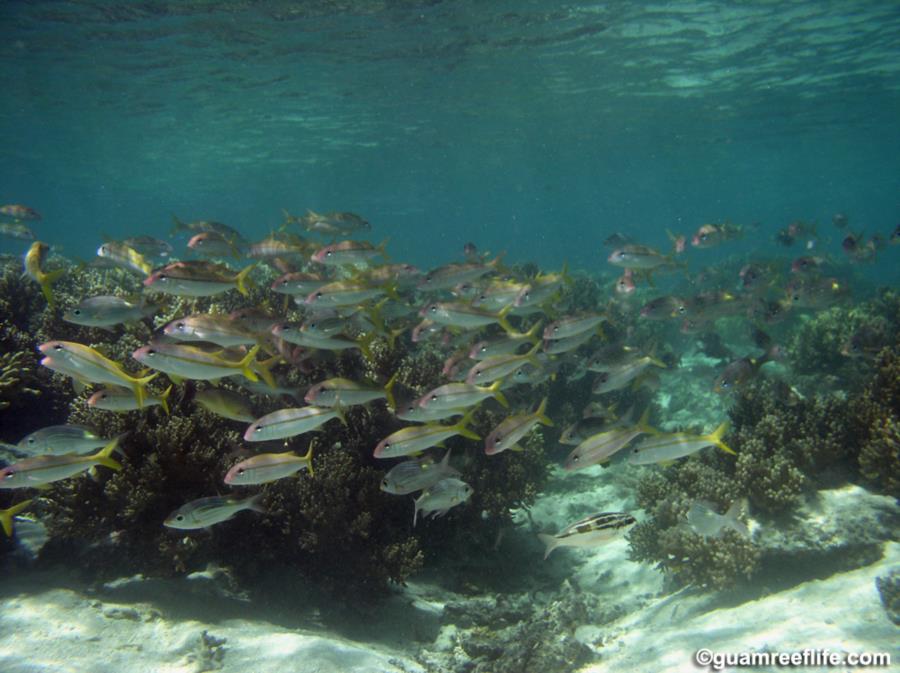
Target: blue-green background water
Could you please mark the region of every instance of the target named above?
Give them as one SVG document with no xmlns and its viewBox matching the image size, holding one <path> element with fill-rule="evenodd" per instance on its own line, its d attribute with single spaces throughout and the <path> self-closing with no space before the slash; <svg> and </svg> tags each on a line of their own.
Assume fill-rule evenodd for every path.
<svg viewBox="0 0 900 673">
<path fill-rule="evenodd" d="M 550 267 L 604 268 L 603 239 L 615 230 L 631 230 L 647 243 L 667 246 L 666 227 L 687 234 L 705 221 L 763 222 L 755 249 L 771 248 L 771 234 L 794 219 L 815 220 L 839 250 L 831 214 L 845 211 L 854 230 L 890 232 L 900 216 L 900 5 L 892 1 L 598 3 L 572 2 L 172 2 L 5 2 L 0 6 L 3 164 L 0 201 L 28 203 L 44 214 L 36 233 L 71 255 L 90 256 L 103 232 L 115 235 L 168 232 L 171 212 L 184 219 L 217 219 L 259 238 L 281 222 L 281 209 L 356 210 L 374 223 L 373 237 L 389 237 L 392 257 L 429 267 L 457 256 L 466 240 Z"/>
</svg>

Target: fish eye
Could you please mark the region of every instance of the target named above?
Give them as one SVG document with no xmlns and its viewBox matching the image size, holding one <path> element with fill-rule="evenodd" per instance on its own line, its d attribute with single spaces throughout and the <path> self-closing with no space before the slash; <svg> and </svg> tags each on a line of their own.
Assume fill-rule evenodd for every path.
<svg viewBox="0 0 900 673">
<path fill-rule="evenodd" d="M 619 258 L 621 259 L 625 259 L 627 255 L 628 254 L 624 251 L 620 251 L 618 255 Z"/>
<path fill-rule="evenodd" d="M 320 291 L 319 291 L 315 293 L 314 298 L 318 299 L 322 297 L 323 295 L 324 294 Z"/>
<path fill-rule="evenodd" d="M 429 309 L 431 313 L 436 313 L 438 309 L 437 306 L 438 305 L 432 305 Z"/>
<path fill-rule="evenodd" d="M 237 470 L 237 474 L 240 475 L 244 474 L 245 470 L 244 468 L 240 468 Z"/>
<path fill-rule="evenodd" d="M 163 281 L 167 280 L 167 276 L 164 274 L 160 274 L 159 276 L 158 274 L 157 280 Z"/>
<path fill-rule="evenodd" d="M 254 430 L 254 432 L 261 432 L 264 426 L 262 425 L 258 425 Z"/>
<path fill-rule="evenodd" d="M 59 344 L 55 344 L 53 348 L 57 351 L 61 351 L 64 350 L 63 346 Z"/>
<path fill-rule="evenodd" d="M 501 442 L 504 437 L 500 434 L 497 434 L 495 437 L 495 442 L 499 443 L 500 442 Z"/>
<path fill-rule="evenodd" d="M 16 473 L 15 471 L 9 468 L 7 468 L 7 469 L 4 476 L 5 479 L 8 479 L 14 476 Z"/>
<path fill-rule="evenodd" d="M 105 399 L 108 397 L 107 393 L 103 392 L 105 393 L 100 393 L 99 398 L 100 399 Z"/>
<path fill-rule="evenodd" d="M 700 236 L 700 240 L 702 241 L 706 241 L 708 237 L 709 236 L 705 233 Z"/>
<path fill-rule="evenodd" d="M 326 257 L 330 257 L 333 256 L 333 251 L 330 250 L 326 252 Z"/>
<path fill-rule="evenodd" d="M 383 447 L 385 449 L 389 449 L 391 446 L 391 444 L 389 443 L 385 443 Z"/>
<path fill-rule="evenodd" d="M 81 310 L 76 308 L 76 309 L 73 310 L 73 314 L 77 316 L 81 314 Z"/>
<path fill-rule="evenodd" d="M 180 522 L 183 521 L 184 521 L 184 515 L 183 515 L 180 514 L 175 517 L 175 520 Z"/>
<path fill-rule="evenodd" d="M 382 485 L 383 487 L 387 487 L 389 484 L 388 480 L 385 478 L 384 480 L 383 478 Z"/>
<path fill-rule="evenodd" d="M 686 307 L 682 305 L 678 307 L 678 311 L 680 314 L 684 314 L 686 311 Z"/>
<path fill-rule="evenodd" d="M 432 401 L 434 401 L 438 400 L 439 396 L 435 394 L 430 397 L 431 402 Z"/>
<path fill-rule="evenodd" d="M 185 323 L 183 322 L 179 322 L 175 325 L 177 329 L 182 330 L 185 328 Z"/>
<path fill-rule="evenodd" d="M 156 353 L 156 351 L 152 349 L 148 349 L 147 351 L 147 355 L 155 355 Z"/>
</svg>

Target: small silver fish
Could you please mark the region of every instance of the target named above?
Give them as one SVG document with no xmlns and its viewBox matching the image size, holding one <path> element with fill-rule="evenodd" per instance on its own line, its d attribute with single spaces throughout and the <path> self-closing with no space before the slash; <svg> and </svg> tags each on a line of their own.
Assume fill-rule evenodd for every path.
<svg viewBox="0 0 900 673">
<path fill-rule="evenodd" d="M 447 449 L 442 460 L 437 463 L 430 457 L 403 461 L 392 468 L 385 476 L 381 483 L 380 489 L 385 492 L 396 495 L 404 495 L 428 488 L 445 478 L 460 475 L 459 471 L 449 465 L 451 451 Z"/>
<path fill-rule="evenodd" d="M 225 483 L 231 485 L 254 485 L 267 483 L 291 476 L 306 468 L 311 476 L 313 474 L 312 459 L 312 445 L 305 456 L 300 456 L 293 452 L 273 453 L 260 454 L 242 461 L 230 468 L 224 479 Z"/>
<path fill-rule="evenodd" d="M 740 499 L 733 502 L 724 515 L 717 514 L 715 504 L 700 500 L 693 503 L 688 512 L 686 517 L 688 525 L 693 532 L 705 537 L 720 537 L 726 529 L 731 528 L 745 538 L 750 538 L 750 532 L 746 524 L 740 521 L 740 517 L 747 507 L 747 499 Z"/>
<path fill-rule="evenodd" d="M 88 428 L 81 425 L 55 425 L 42 428 L 31 433 L 18 442 L 14 450 L 26 456 L 49 455 L 81 454 L 96 450 L 107 445 L 112 440 L 99 437 Z"/>
<path fill-rule="evenodd" d="M 166 527 L 184 530 L 194 530 L 208 527 L 228 520 L 244 509 L 265 514 L 264 508 L 258 503 L 264 494 L 260 493 L 244 499 L 218 496 L 200 498 L 187 503 L 176 510 L 163 522 Z"/>
<path fill-rule="evenodd" d="M 443 479 L 424 491 L 415 501 L 414 518 L 413 525 L 416 525 L 418 514 L 421 510 L 426 518 L 430 515 L 436 518 L 445 514 L 453 507 L 463 503 L 471 497 L 473 490 L 469 485 L 458 479 L 452 477 Z"/>
<path fill-rule="evenodd" d="M 134 303 L 120 297 L 114 296 L 101 295 L 84 299 L 77 305 L 63 315 L 63 320 L 75 324 L 92 327 L 108 328 L 123 323 L 136 321 L 153 315 L 158 307 L 154 304 Z"/>
</svg>

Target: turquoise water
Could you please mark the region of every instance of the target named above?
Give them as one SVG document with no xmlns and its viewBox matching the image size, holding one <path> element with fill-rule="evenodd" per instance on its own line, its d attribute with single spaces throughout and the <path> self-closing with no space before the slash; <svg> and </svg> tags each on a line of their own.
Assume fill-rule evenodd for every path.
<svg viewBox="0 0 900 673">
<path fill-rule="evenodd" d="M 280 223 L 281 208 L 363 211 L 399 258 L 428 266 L 469 241 L 547 266 L 597 267 L 600 243 L 611 230 L 634 229 L 656 244 L 666 242 L 664 228 L 688 228 L 707 220 L 760 221 L 768 234 L 797 218 L 828 224 L 833 212 L 849 213 L 853 225 L 873 232 L 894 227 L 900 151 L 897 46 L 900 18 L 894 2 L 868 1 L 849 6 L 842 2 L 606 4 L 534 2 L 186 3 L 4 2 L 0 57 L 5 104 L 0 112 L 4 141 L 4 198 L 40 203 L 58 244 L 83 256 L 91 251 L 81 234 L 103 231 L 126 234 L 166 230 L 172 211 L 187 219 L 217 219 L 259 236 Z"/>
</svg>

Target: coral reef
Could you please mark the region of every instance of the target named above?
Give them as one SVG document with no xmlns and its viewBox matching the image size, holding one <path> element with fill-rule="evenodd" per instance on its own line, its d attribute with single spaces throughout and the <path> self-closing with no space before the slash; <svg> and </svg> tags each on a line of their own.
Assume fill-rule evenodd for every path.
<svg viewBox="0 0 900 673">
<path fill-rule="evenodd" d="M 6 409 L 15 403 L 17 405 L 27 404 L 32 398 L 40 395 L 40 390 L 29 386 L 35 385 L 35 379 L 33 367 L 34 356 L 27 352 L 21 351 L 0 353 L 0 410 Z"/>
<path fill-rule="evenodd" d="M 448 604 L 444 610 L 444 625 L 434 647 L 422 649 L 418 658 L 428 671 L 484 673 L 540 673 L 548 671 L 563 673 L 577 670 L 592 658 L 592 649 L 575 638 L 575 628 L 586 623 L 598 623 L 604 620 L 599 615 L 602 609 L 599 599 L 577 592 L 567 581 L 557 595 L 536 597 L 531 594 L 504 595 L 474 598 Z"/>
<path fill-rule="evenodd" d="M 895 624 L 900 626 L 900 569 L 891 572 L 885 576 L 876 578 L 876 586 L 882 604 L 889 619 Z"/>
</svg>

